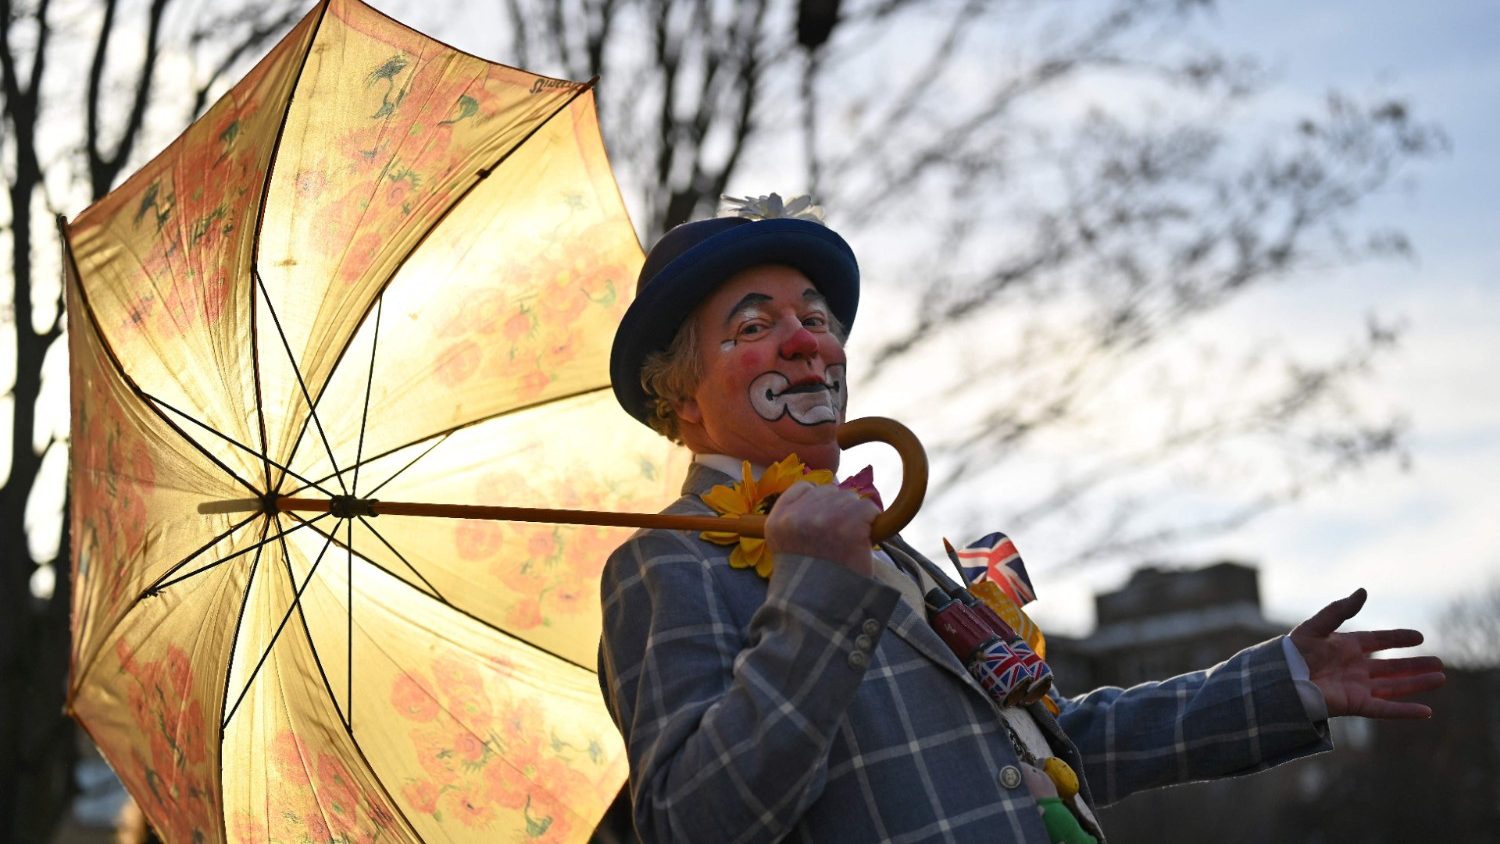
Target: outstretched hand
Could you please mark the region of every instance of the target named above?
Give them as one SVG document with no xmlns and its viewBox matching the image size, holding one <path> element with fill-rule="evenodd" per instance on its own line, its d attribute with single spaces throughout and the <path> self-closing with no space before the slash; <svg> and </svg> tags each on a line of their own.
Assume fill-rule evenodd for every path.
<svg viewBox="0 0 1500 844">
<path fill-rule="evenodd" d="M 1355 715 L 1373 718 L 1406 719 L 1429 718 L 1432 713 L 1428 705 L 1398 700 L 1440 686 L 1446 681 L 1441 660 L 1431 656 L 1376 660 L 1371 654 L 1387 649 L 1412 647 L 1422 643 L 1424 637 L 1417 630 L 1403 629 L 1339 633 L 1337 628 L 1360 611 L 1368 595 L 1362 587 L 1349 596 L 1333 602 L 1293 629 L 1289 637 L 1307 663 L 1310 679 L 1323 693 L 1330 715 Z"/>
</svg>

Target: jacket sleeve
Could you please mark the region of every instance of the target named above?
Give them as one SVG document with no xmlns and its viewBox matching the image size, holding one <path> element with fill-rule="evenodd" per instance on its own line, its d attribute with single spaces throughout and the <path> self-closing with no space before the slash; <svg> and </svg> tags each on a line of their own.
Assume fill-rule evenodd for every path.
<svg viewBox="0 0 1500 844">
<path fill-rule="evenodd" d="M 1106 687 L 1072 698 L 1056 697 L 1061 709 L 1057 721 L 1084 757 L 1084 774 L 1096 801 L 1103 806 L 1146 788 L 1256 772 L 1302 756 L 1332 749 L 1326 721 L 1310 721 L 1299 697 L 1278 638 L 1244 650 L 1213 668 L 1128 688 Z"/>
<path fill-rule="evenodd" d="M 712 556 L 695 536 L 681 532 L 651 531 L 637 534 L 609 558 L 602 584 L 603 632 L 600 654 L 600 685 L 627 746 L 636 829 L 645 841 L 775 841 L 786 835 L 824 788 L 828 750 L 844 712 L 854 698 L 875 643 L 899 600 L 895 590 L 819 559 L 789 555 L 780 558 L 768 585 L 749 570 L 732 570 L 722 556 Z M 727 588 L 755 590 L 737 603 L 725 592 Z M 745 610 L 763 593 L 758 609 Z"/>
</svg>

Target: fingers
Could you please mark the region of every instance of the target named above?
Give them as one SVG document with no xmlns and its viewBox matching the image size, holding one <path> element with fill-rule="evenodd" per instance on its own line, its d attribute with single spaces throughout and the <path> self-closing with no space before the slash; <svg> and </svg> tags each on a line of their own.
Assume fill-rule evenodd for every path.
<svg viewBox="0 0 1500 844">
<path fill-rule="evenodd" d="M 774 554 L 790 553 L 830 560 L 860 573 L 867 574 L 870 566 L 870 525 L 880 511 L 875 504 L 851 491 L 832 486 L 798 482 L 782 494 L 771 509 L 766 524 L 766 541 Z"/>
<path fill-rule="evenodd" d="M 1339 626 L 1359 612 L 1368 596 L 1362 587 L 1347 597 L 1333 602 L 1299 625 L 1293 631 L 1293 636 L 1306 636 L 1318 638 L 1325 638 L 1337 630 Z"/>
<path fill-rule="evenodd" d="M 1363 653 L 1371 653 L 1389 649 L 1411 647 L 1421 644 L 1425 639 L 1419 631 L 1408 629 L 1391 629 L 1393 630 L 1365 631 L 1348 634 L 1354 636 Z"/>
<path fill-rule="evenodd" d="M 880 511 L 877 505 L 854 492 L 829 485 L 819 485 L 800 480 L 779 496 L 770 514 L 785 519 L 788 515 L 799 512 L 839 519 L 848 518 L 869 523 Z"/>
<path fill-rule="evenodd" d="M 1429 656 L 1397 659 L 1374 659 L 1369 661 L 1368 675 L 1373 678 L 1407 676 L 1436 673 L 1441 674 L 1444 666 L 1440 658 Z"/>
<path fill-rule="evenodd" d="M 1431 717 L 1431 708 L 1427 705 L 1401 699 L 1440 688 L 1446 680 L 1441 661 L 1435 657 L 1415 657 L 1395 660 L 1365 659 L 1361 661 L 1365 677 L 1352 683 L 1359 691 L 1351 694 L 1355 703 L 1343 712 L 1336 713 L 1388 719 L 1422 719 Z"/>
<path fill-rule="evenodd" d="M 1374 680 L 1370 682 L 1371 694 L 1378 698 L 1386 700 L 1406 697 L 1439 688 L 1445 683 L 1445 675 L 1440 672 L 1433 672 L 1416 675 Z"/>
<path fill-rule="evenodd" d="M 1351 713 L 1371 718 L 1392 719 L 1426 719 L 1431 717 L 1432 711 L 1430 707 L 1424 704 L 1402 701 L 1394 701 L 1377 698 L 1369 698 L 1359 712 Z"/>
<path fill-rule="evenodd" d="M 808 482 L 800 481 L 793 484 L 778 496 L 776 500 L 775 506 L 779 506 L 783 504 L 793 503 L 799 499 L 805 497 L 808 493 L 815 485 Z"/>
</svg>

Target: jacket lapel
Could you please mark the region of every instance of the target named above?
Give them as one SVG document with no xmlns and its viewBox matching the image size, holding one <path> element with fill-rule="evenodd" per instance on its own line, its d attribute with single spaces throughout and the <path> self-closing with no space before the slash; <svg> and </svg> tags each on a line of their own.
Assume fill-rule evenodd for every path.
<svg viewBox="0 0 1500 844">
<path fill-rule="evenodd" d="M 888 626 L 892 631 L 919 652 L 953 674 L 980 694 L 984 694 L 962 663 L 926 620 L 925 616 L 913 611 L 901 601 Z M 911 547 L 893 536 L 892 541 L 883 542 L 882 547 L 901 569 L 909 574 L 919 570 L 919 565 L 912 557 Z"/>
</svg>

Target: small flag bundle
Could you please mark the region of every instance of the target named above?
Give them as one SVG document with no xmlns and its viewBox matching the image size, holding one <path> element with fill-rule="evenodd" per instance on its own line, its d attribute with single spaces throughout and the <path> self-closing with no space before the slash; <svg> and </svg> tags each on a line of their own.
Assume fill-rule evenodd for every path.
<svg viewBox="0 0 1500 844">
<path fill-rule="evenodd" d="M 1052 672 L 1045 662 L 995 613 L 966 590 L 959 589 L 951 596 L 939 588 L 932 588 L 925 597 L 930 621 L 935 630 L 995 702 L 1008 706 L 1030 704 L 1042 700 L 1052 683 Z"/>
</svg>

